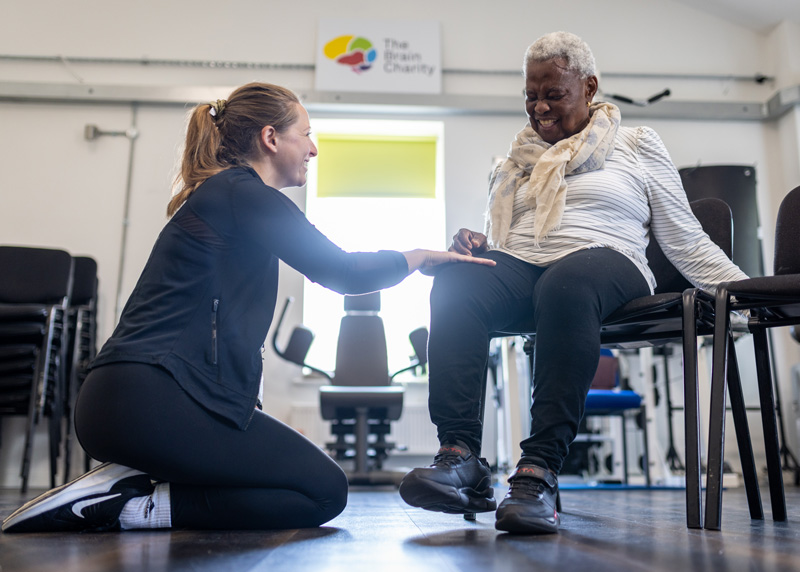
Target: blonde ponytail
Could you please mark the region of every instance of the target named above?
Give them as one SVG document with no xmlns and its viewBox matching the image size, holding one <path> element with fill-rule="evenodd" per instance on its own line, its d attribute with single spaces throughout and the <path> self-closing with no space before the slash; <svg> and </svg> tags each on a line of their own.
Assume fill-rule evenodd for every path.
<svg viewBox="0 0 800 572">
<path fill-rule="evenodd" d="M 167 207 L 167 215 L 171 217 L 196 189 L 208 178 L 226 169 L 239 165 L 246 165 L 258 156 L 259 150 L 258 142 L 262 128 L 268 125 L 273 126 L 277 132 L 284 132 L 297 118 L 297 97 L 286 88 L 266 83 L 250 83 L 235 90 L 226 101 L 218 99 L 215 103 L 197 105 L 191 112 L 187 129 L 186 140 L 181 162 L 181 168 L 173 186 L 174 194 Z"/>
</svg>

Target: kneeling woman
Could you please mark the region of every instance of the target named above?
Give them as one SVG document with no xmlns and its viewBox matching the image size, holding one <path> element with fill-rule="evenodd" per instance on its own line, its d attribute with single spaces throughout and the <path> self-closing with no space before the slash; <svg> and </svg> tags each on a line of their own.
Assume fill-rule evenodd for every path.
<svg viewBox="0 0 800 572">
<path fill-rule="evenodd" d="M 160 235 L 113 334 L 98 355 L 80 391 L 75 412 L 77 436 L 88 454 L 104 463 L 88 473 L 25 504 L 4 521 L 2 531 L 114 530 L 143 528 L 254 529 L 317 527 L 345 509 L 348 485 L 344 472 L 320 449 L 297 432 L 257 409 L 262 367 L 261 350 L 273 316 L 277 296 L 279 258 L 312 280 L 340 293 L 358 294 L 392 286 L 414 271 L 452 262 L 493 263 L 480 258 L 433 251 L 346 253 L 314 228 L 300 211 L 278 188 L 305 185 L 308 160 L 317 155 L 305 109 L 291 92 L 275 85 L 252 83 L 235 90 L 228 100 L 196 106 L 189 122 L 177 193 L 168 205 L 170 219 Z"/>
</svg>

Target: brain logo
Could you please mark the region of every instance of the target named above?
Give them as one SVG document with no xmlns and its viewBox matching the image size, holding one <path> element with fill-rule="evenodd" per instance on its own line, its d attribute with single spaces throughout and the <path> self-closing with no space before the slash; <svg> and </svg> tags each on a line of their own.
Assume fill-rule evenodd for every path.
<svg viewBox="0 0 800 572">
<path fill-rule="evenodd" d="M 354 72 L 361 73 L 370 69 L 374 62 L 377 56 L 377 52 L 373 47 L 371 42 L 365 38 L 351 35 L 342 35 L 328 42 L 324 47 L 324 53 L 326 57 L 337 62 L 339 64 L 351 67 Z"/>
</svg>

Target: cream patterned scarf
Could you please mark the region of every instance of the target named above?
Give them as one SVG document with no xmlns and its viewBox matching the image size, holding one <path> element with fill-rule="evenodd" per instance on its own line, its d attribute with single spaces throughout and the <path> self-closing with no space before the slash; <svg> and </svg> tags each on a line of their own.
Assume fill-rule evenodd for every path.
<svg viewBox="0 0 800 572">
<path fill-rule="evenodd" d="M 536 246 L 552 230 L 557 229 L 560 224 L 565 206 L 567 186 L 564 176 L 595 170 L 603 167 L 606 157 L 614 150 L 614 140 L 620 121 L 620 110 L 613 104 L 602 102 L 593 104 L 590 109 L 591 114 L 589 124 L 581 131 L 552 145 L 542 140 L 529 123 L 517 135 L 509 150 L 507 158 L 494 172 L 490 181 L 490 193 L 486 217 L 485 232 L 493 249 L 504 245 L 510 228 L 515 194 L 522 185 L 526 185 L 525 202 L 531 209 L 535 209 L 534 238 Z"/>
</svg>

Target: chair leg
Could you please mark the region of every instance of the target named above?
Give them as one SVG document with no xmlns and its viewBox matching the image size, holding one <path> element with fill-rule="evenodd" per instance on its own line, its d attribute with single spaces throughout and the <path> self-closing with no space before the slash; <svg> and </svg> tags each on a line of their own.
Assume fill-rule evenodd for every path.
<svg viewBox="0 0 800 572">
<path fill-rule="evenodd" d="M 79 309 L 75 317 L 76 325 L 75 323 L 74 339 L 70 340 L 72 358 L 69 369 L 65 373 L 66 386 L 65 391 L 65 407 L 64 413 L 65 423 L 64 446 L 64 485 L 68 482 L 71 471 L 73 411 L 77 391 L 78 379 L 78 368 L 77 364 L 81 353 L 81 340 L 84 335 L 84 310 Z"/>
<path fill-rule="evenodd" d="M 774 521 L 786 521 L 787 515 L 782 471 L 781 466 L 775 404 L 769 358 L 767 336 L 765 328 L 755 328 L 753 332 L 763 432 L 764 434 L 772 513 Z"/>
<path fill-rule="evenodd" d="M 27 493 L 31 461 L 33 439 L 37 420 L 36 411 L 37 400 L 36 397 L 35 385 L 37 377 L 35 370 L 32 382 L 32 387 L 31 394 L 29 398 L 29 408 L 24 448 L 20 474 L 22 480 L 21 489 L 22 494 Z"/>
<path fill-rule="evenodd" d="M 720 530 L 721 520 L 722 482 L 724 451 L 724 428 L 726 413 L 727 344 L 730 324 L 728 291 L 724 284 L 717 286 L 715 305 L 715 319 L 713 351 L 707 459 L 705 521 L 705 529 Z"/>
<path fill-rule="evenodd" d="M 702 487 L 701 476 L 699 399 L 697 353 L 696 308 L 697 289 L 687 289 L 683 295 L 683 322 L 684 404 L 685 444 L 686 513 L 687 528 L 703 529 L 702 506 Z"/>
<path fill-rule="evenodd" d="M 624 412 L 620 414 L 621 426 L 622 453 L 623 465 L 623 482 L 625 485 L 629 485 L 628 472 L 629 474 L 628 459 L 627 442 L 626 419 L 625 413 Z"/>
<path fill-rule="evenodd" d="M 50 471 L 50 488 L 55 488 L 56 486 L 58 467 L 58 459 L 60 444 L 60 439 L 59 435 L 60 431 L 59 425 L 61 420 L 60 416 L 52 414 L 49 419 L 49 449 Z"/>
<path fill-rule="evenodd" d="M 742 468 L 742 472 L 751 519 L 763 520 L 764 517 L 752 444 L 743 392 L 739 372 L 735 346 L 732 336 L 728 336 L 728 361 L 727 368 L 728 388 L 737 442 Z"/>
<path fill-rule="evenodd" d="M 52 359 L 52 353 L 54 350 L 54 341 L 56 322 L 57 318 L 55 309 L 52 308 L 47 319 L 45 339 L 42 348 L 42 352 L 40 356 L 42 367 L 39 373 L 39 382 L 34 388 L 37 394 L 37 415 L 40 416 L 44 414 L 50 376 L 50 372 Z"/>
<path fill-rule="evenodd" d="M 64 415 L 65 419 L 64 451 L 64 470 L 63 485 L 70 481 L 69 476 L 71 472 L 72 441 L 71 424 L 72 426 L 72 410 L 67 410 Z"/>
<path fill-rule="evenodd" d="M 58 467 L 58 458 L 60 451 L 62 431 L 63 407 L 63 380 L 61 374 L 63 371 L 63 363 L 57 355 L 51 367 L 53 372 L 52 394 L 46 400 L 49 404 L 50 413 L 48 426 L 49 432 L 50 483 L 50 488 L 55 488 L 57 479 Z"/>
<path fill-rule="evenodd" d="M 360 475 L 367 473 L 368 427 L 368 418 L 367 420 L 368 409 L 364 407 L 356 408 L 356 438 L 355 473 Z"/>
<path fill-rule="evenodd" d="M 645 482 L 648 489 L 651 485 L 649 461 L 650 456 L 649 453 L 649 446 L 647 410 L 645 405 L 642 405 L 641 410 L 644 445 L 643 450 L 643 469 L 645 476 Z"/>
</svg>

